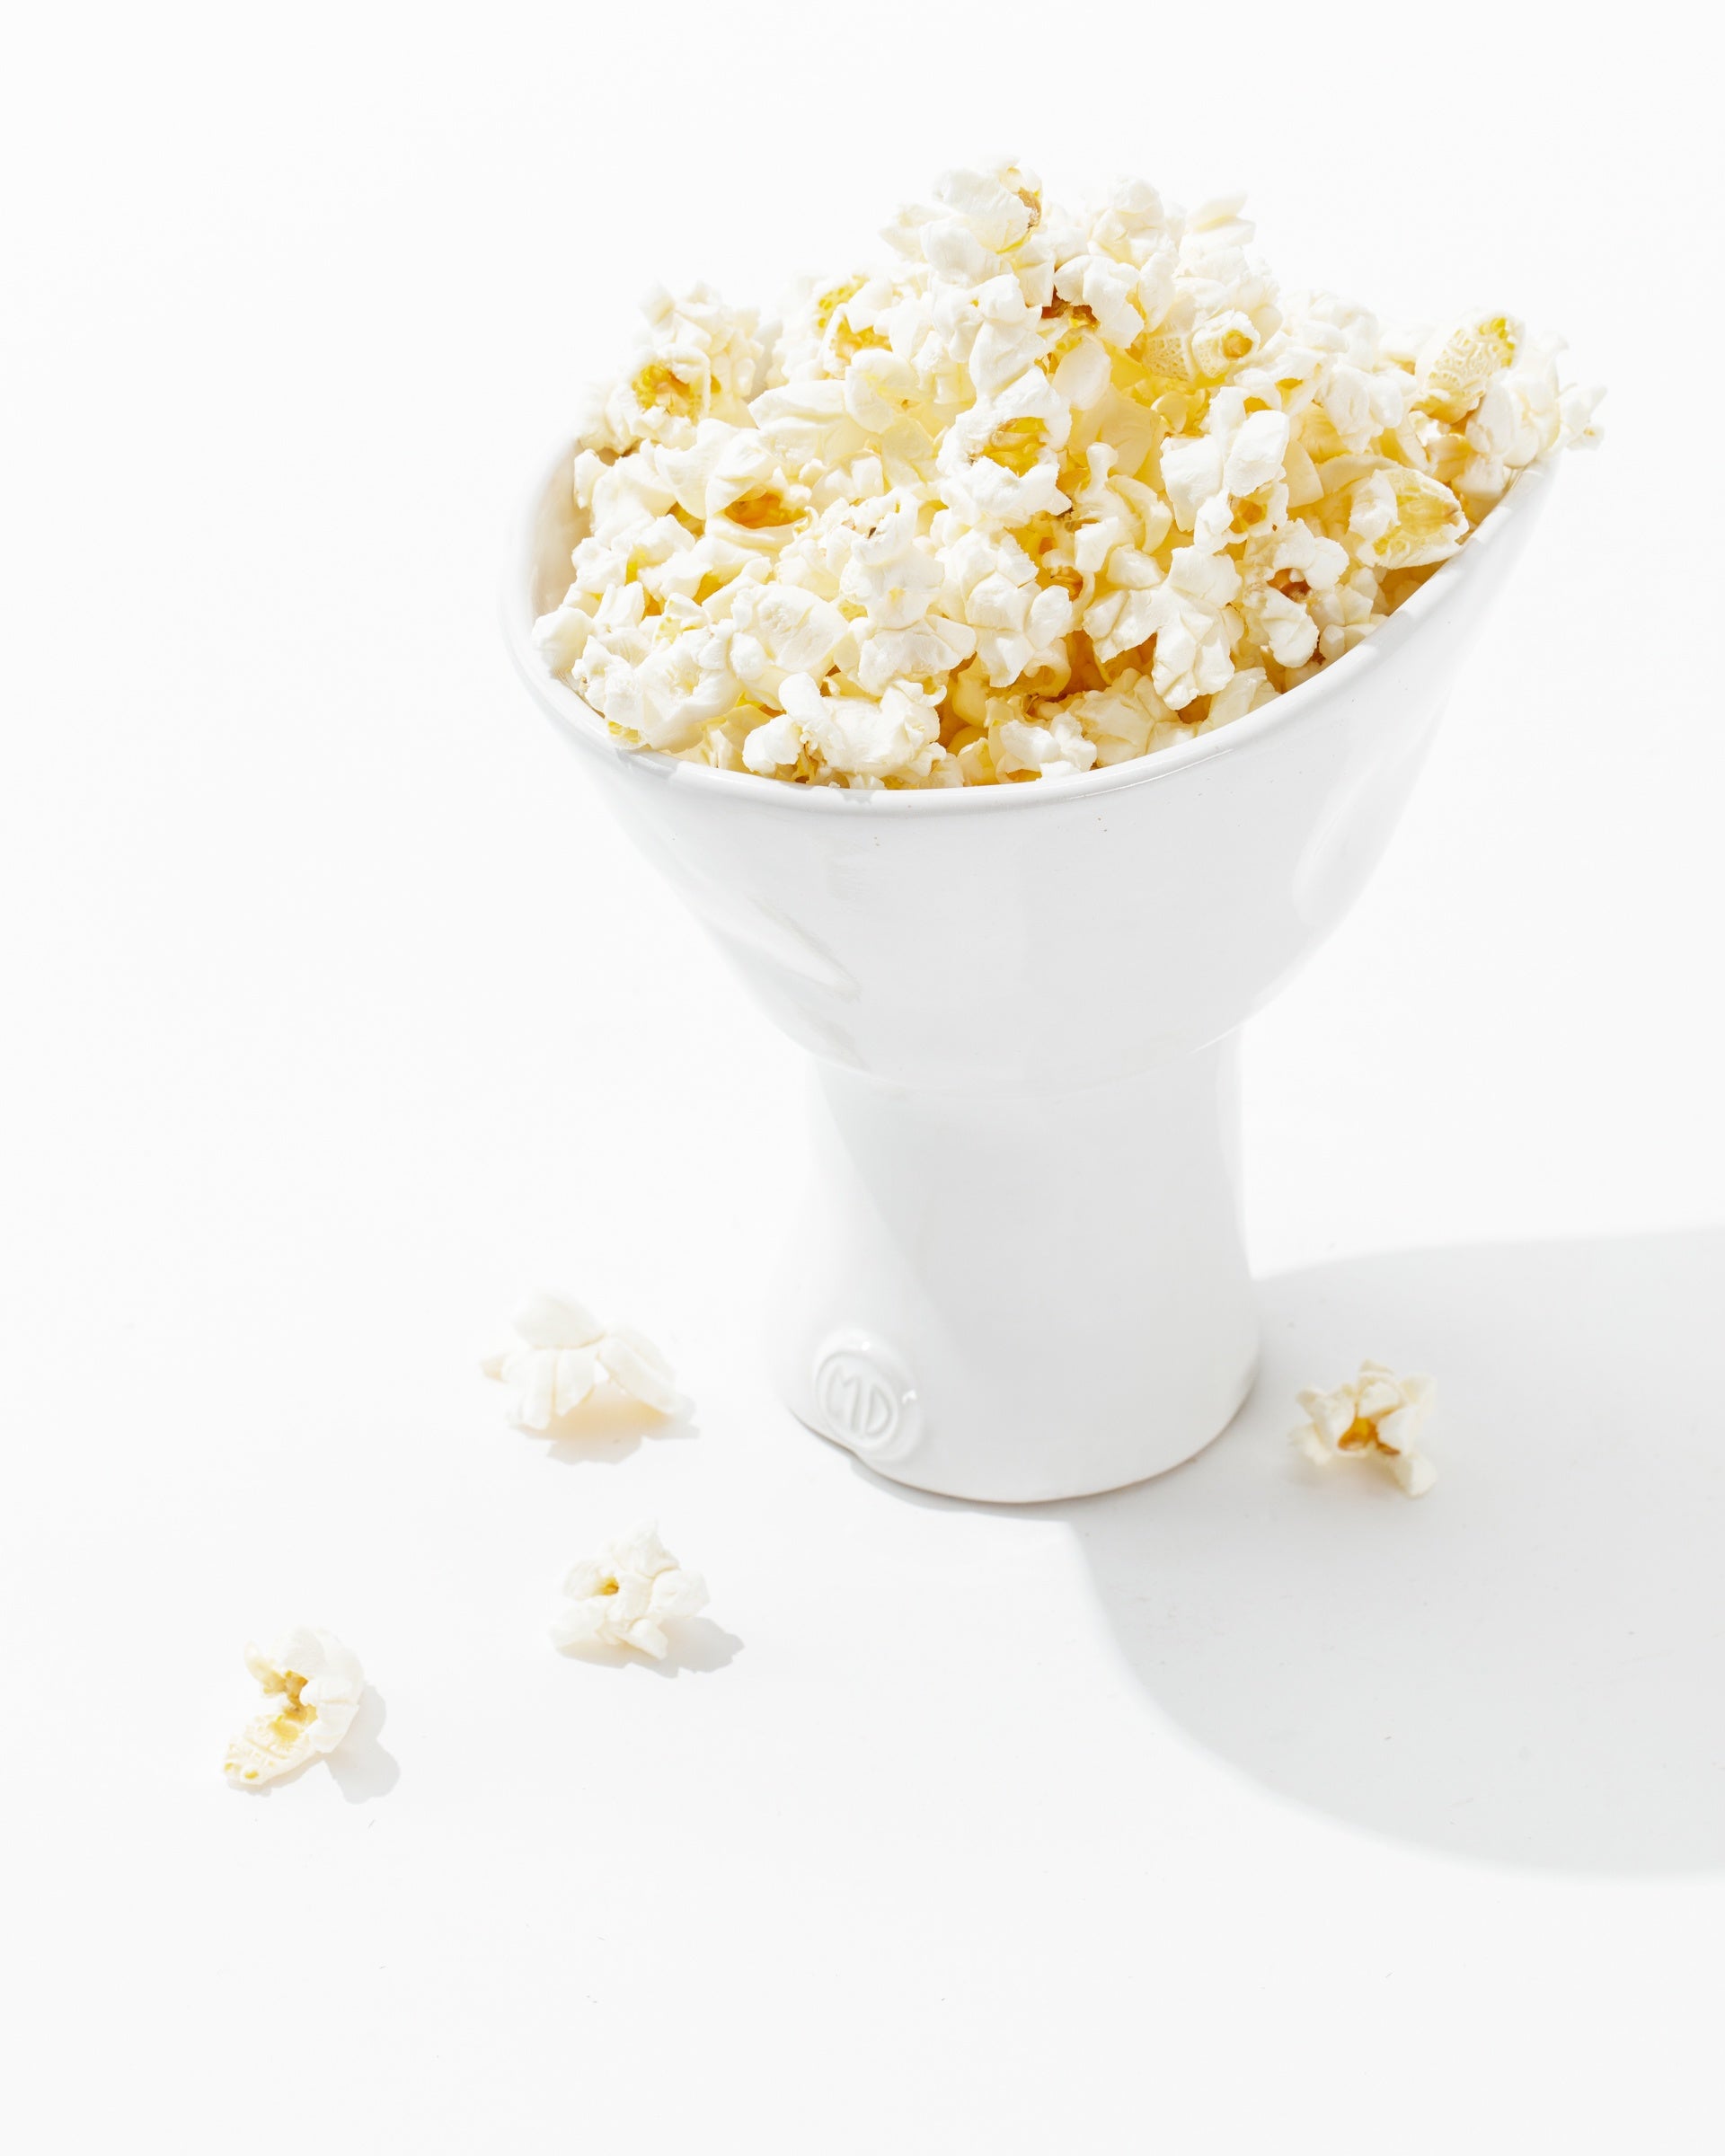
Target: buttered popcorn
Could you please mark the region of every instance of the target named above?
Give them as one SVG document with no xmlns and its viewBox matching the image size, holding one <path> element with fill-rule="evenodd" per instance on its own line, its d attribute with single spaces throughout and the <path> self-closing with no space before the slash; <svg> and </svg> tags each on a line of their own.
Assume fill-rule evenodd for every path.
<svg viewBox="0 0 1725 2156">
<path fill-rule="evenodd" d="M 564 601 L 535 625 L 540 650 L 626 744 L 726 769 L 845 787 L 938 787 L 1057 777 L 1136 757 L 1239 717 L 1350 650 L 1467 538 L 1520 470 L 1563 445 L 1591 445 L 1598 392 L 1560 388 L 1556 351 L 1506 314 L 1469 314 L 1430 331 L 1387 332 L 1366 311 L 1328 296 L 1282 297 L 1252 252 L 1239 198 L 1181 214 L 1140 181 L 1123 183 L 1082 216 L 1046 202 L 1035 175 L 1012 163 L 942 177 L 933 208 L 905 209 L 887 231 L 896 266 L 814 285 L 780 326 L 726 307 L 706 288 L 649 302 L 647 337 L 630 371 L 597 401 L 579 437 L 571 480 L 582 532 Z"/>
</svg>

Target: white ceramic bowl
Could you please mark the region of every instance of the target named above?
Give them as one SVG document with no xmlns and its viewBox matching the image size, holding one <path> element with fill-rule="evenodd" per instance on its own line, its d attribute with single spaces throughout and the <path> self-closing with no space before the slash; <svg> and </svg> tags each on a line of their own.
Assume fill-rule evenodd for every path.
<svg viewBox="0 0 1725 2156">
<path fill-rule="evenodd" d="M 816 1058 L 813 1174 L 802 1224 L 765 1313 L 779 1388 L 799 1418 L 897 1480 L 965 1498 L 1031 1501 L 1138 1480 L 1190 1457 L 1227 1424 L 1252 1381 L 1257 1330 L 1239 1220 L 1236 1033 L 1337 923 L 1375 867 L 1419 772 L 1458 664 L 1550 491 L 1550 469 L 1529 470 L 1473 536 L 1371 639 L 1303 685 L 1216 732 L 1100 772 L 1025 785 L 926 791 L 808 788 L 625 749 L 532 646 L 532 620 L 562 598 L 577 527 L 564 453 L 533 495 L 505 597 L 506 635 L 523 678 L 640 844 L 714 936 L 776 1022 Z"/>
</svg>

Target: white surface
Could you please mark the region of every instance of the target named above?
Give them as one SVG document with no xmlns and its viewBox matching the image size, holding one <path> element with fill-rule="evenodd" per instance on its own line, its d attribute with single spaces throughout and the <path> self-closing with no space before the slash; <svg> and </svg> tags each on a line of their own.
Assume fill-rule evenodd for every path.
<svg viewBox="0 0 1725 2156">
<path fill-rule="evenodd" d="M 1077 17 L 887 6 L 627 13 L 39 11 L 6 71 L 5 582 L 4 1323 L 10 2125 L 30 2149 L 866 2152 L 1711 2150 L 1724 1843 L 1717 1330 L 1724 1264 L 1717 819 L 1725 762 L 1708 604 L 1712 467 L 1688 444 L 1720 330 L 1708 46 L 1644 10 L 1610 37 L 1528 8 L 1414 14 L 1233 11 L 1222 58 L 1199 15 L 1098 9 L 1086 76 Z M 761 1381 L 754 1345 L 799 1076 L 509 677 L 492 614 L 507 510 L 650 273 L 763 289 L 778 263 L 836 260 L 942 163 L 1005 142 L 1062 179 L 1139 167 L 1174 194 L 1252 185 L 1270 259 L 1396 311 L 1502 293 L 1613 384 L 1607 449 L 1574 471 L 1466 677 L 1396 847 L 1348 924 L 1252 1036 L 1246 1071 L 1251 1225 L 1274 1349 L 1254 1405 L 1198 1463 L 1124 1497 L 1013 1515 L 907 1497 L 791 1427 Z M 698 1406 L 697 1431 L 584 1451 L 510 1433 L 473 1359 L 540 1277 L 668 1334 Z M 347 1763 L 249 1801 L 221 1786 L 221 1744 L 249 1707 L 241 1643 L 300 1619 L 332 1626 L 361 1653 L 386 1713 Z M 609 1528 L 650 1515 L 713 1588 L 712 1621 L 677 1675 L 560 1661 L 543 1637 L 562 1572 Z M 1314 1487 L 1283 1456 L 1291 1387 L 1342 1374 L 1364 1351 L 1437 1372 L 1438 1488 L 1417 1507 L 1365 1480 Z"/>
</svg>

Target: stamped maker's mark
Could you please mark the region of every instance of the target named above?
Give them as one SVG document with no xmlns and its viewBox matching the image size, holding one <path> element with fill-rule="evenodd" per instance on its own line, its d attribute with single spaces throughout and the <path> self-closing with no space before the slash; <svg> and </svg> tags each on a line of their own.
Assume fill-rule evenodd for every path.
<svg viewBox="0 0 1725 2156">
<path fill-rule="evenodd" d="M 813 1373 L 815 1398 L 823 1424 L 831 1436 L 862 1454 L 878 1455 L 905 1452 L 916 1439 L 916 1393 L 890 1357 L 874 1343 L 854 1336 L 830 1343 L 818 1357 Z"/>
<path fill-rule="evenodd" d="M 829 1354 L 821 1364 L 818 1376 L 818 1398 L 822 1414 L 836 1433 L 853 1444 L 873 1445 L 888 1442 L 896 1434 L 900 1418 L 898 1402 L 889 1385 L 862 1353 L 843 1350 Z"/>
</svg>

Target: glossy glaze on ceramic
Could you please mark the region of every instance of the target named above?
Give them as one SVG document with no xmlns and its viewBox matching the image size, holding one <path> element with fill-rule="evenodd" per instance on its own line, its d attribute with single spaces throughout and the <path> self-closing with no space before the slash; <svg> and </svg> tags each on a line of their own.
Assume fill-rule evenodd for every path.
<svg viewBox="0 0 1725 2156">
<path fill-rule="evenodd" d="M 531 620 L 562 597 L 574 533 L 564 455 L 535 496 L 505 600 L 506 631 L 523 679 L 605 789 L 615 812 L 720 943 L 775 1021 L 816 1058 L 810 1195 L 771 1312 L 770 1349 L 782 1393 L 802 1419 L 898 1480 L 953 1495 L 1017 1501 L 1080 1494 L 1145 1478 L 1190 1456 L 1226 1425 L 1251 1383 L 1256 1330 L 1240 1228 L 1234 1036 L 1341 918 L 1376 863 L 1417 775 L 1460 660 L 1550 491 L 1549 472 L 1530 470 L 1474 537 L 1369 641 L 1314 679 L 1218 732 L 1102 772 L 1025 785 L 918 792 L 806 788 L 625 750 L 532 648 Z"/>
</svg>

